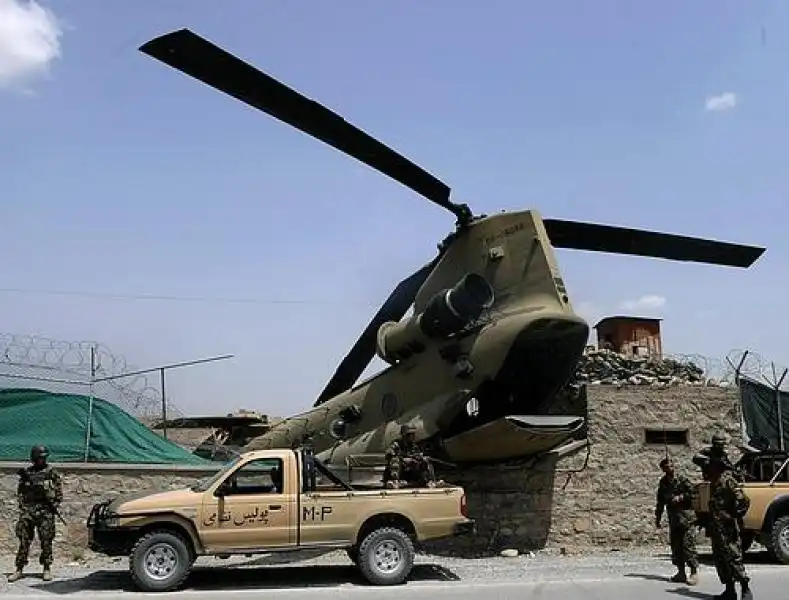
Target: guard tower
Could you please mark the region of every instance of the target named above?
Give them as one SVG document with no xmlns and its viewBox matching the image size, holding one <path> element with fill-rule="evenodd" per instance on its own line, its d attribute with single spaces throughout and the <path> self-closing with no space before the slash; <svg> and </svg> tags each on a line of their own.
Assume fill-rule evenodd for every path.
<svg viewBox="0 0 789 600">
<path fill-rule="evenodd" d="M 662 358 L 661 319 L 657 318 L 626 316 L 619 315 L 603 318 L 593 327 L 596 331 L 599 349 L 607 348 L 630 357 Z"/>
</svg>

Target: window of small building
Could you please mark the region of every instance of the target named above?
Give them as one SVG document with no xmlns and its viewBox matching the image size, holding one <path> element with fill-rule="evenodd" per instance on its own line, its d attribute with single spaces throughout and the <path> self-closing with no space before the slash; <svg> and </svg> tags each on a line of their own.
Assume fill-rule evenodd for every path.
<svg viewBox="0 0 789 600">
<path fill-rule="evenodd" d="M 645 445 L 689 445 L 689 429 L 657 429 L 645 428 L 644 433 Z"/>
</svg>

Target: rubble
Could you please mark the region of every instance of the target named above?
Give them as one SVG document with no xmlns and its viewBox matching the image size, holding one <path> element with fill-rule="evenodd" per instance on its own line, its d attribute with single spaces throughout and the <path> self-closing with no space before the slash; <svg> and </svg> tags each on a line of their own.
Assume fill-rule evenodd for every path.
<svg viewBox="0 0 789 600">
<path fill-rule="evenodd" d="M 587 383 L 591 385 L 646 385 L 660 387 L 667 387 L 675 385 L 689 385 L 726 387 L 727 382 L 719 382 L 706 376 L 702 368 L 691 361 L 680 361 L 669 358 L 630 357 L 607 349 L 592 349 L 586 351 L 579 362 L 575 375 L 576 383 Z"/>
</svg>

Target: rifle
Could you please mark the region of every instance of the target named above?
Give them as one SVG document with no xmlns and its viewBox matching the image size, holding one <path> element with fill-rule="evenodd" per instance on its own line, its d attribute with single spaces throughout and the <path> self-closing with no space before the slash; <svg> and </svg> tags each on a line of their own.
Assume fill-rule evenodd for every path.
<svg viewBox="0 0 789 600">
<path fill-rule="evenodd" d="M 51 501 L 49 498 L 45 498 L 45 502 L 53 514 L 56 515 L 65 526 L 68 526 L 68 524 Z M 31 484 L 33 484 L 26 469 L 20 468 L 17 473 L 21 479 Z"/>
</svg>

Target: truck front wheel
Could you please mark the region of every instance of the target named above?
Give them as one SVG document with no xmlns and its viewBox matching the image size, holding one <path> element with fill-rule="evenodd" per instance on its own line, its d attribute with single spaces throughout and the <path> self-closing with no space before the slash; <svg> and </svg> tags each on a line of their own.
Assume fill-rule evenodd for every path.
<svg viewBox="0 0 789 600">
<path fill-rule="evenodd" d="M 371 532 L 364 538 L 359 546 L 358 555 L 358 565 L 365 579 L 373 585 L 395 585 L 404 583 L 412 569 L 415 555 L 413 543 L 406 533 L 397 528 L 385 527 Z"/>
<path fill-rule="evenodd" d="M 776 520 L 773 525 L 770 538 L 770 545 L 769 549 L 774 556 L 782 563 L 789 564 L 789 514 Z"/>
<path fill-rule="evenodd" d="M 192 552 L 187 543 L 181 536 L 174 532 L 165 530 L 158 530 L 143 535 L 136 543 L 130 553 L 129 564 L 132 580 L 141 591 L 148 592 L 162 592 L 175 590 L 180 587 L 189 575 L 194 559 Z"/>
</svg>

